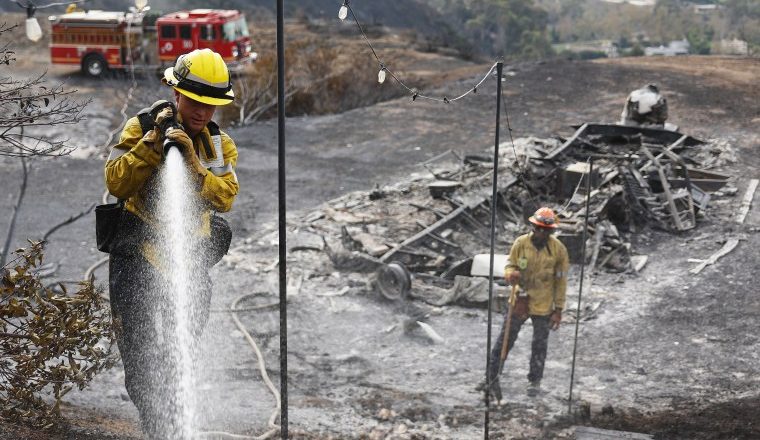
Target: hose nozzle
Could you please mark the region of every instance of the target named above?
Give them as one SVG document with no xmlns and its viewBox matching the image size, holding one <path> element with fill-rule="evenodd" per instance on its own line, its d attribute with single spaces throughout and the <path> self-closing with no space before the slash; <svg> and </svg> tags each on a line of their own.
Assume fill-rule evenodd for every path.
<svg viewBox="0 0 760 440">
<path fill-rule="evenodd" d="M 151 114 L 155 120 L 158 116 L 159 112 L 166 108 L 171 108 L 171 117 L 166 117 L 158 124 L 157 129 L 164 137 L 163 146 L 163 155 L 165 157 L 170 149 L 174 147 L 180 148 L 180 143 L 166 137 L 167 132 L 172 129 L 183 129 L 182 125 L 177 120 L 177 115 L 178 111 L 174 103 L 162 100 L 156 102 L 151 109 Z"/>
</svg>

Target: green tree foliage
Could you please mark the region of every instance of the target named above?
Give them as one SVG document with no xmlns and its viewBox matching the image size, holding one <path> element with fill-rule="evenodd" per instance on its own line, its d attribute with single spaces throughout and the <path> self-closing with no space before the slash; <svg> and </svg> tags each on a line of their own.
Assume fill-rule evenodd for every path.
<svg viewBox="0 0 760 440">
<path fill-rule="evenodd" d="M 690 45 L 690 53 L 704 55 L 710 54 L 712 41 L 714 32 L 711 28 L 693 27 L 687 31 L 686 38 Z"/>
<path fill-rule="evenodd" d="M 16 251 L 16 258 L 0 270 L 0 417 L 16 423 L 26 423 L 38 427 L 52 428 L 60 419 L 60 403 L 63 396 L 75 386 L 81 389 L 100 371 L 112 365 L 116 358 L 111 352 L 113 337 L 108 304 L 94 288 L 91 282 L 82 282 L 76 291 L 70 293 L 62 283 L 56 289 L 44 286 L 37 273 L 43 258 L 43 242 L 33 242 L 29 248 Z M 45 395 L 52 396 L 52 401 L 45 399 Z"/>
<path fill-rule="evenodd" d="M 448 0 L 442 6 L 444 14 L 458 22 L 457 27 L 462 29 L 465 35 L 483 52 L 494 55 L 528 58 L 539 58 L 552 53 L 547 29 L 548 15 L 546 11 L 536 6 L 532 0 Z"/>
<path fill-rule="evenodd" d="M 753 52 L 756 53 L 760 52 L 760 1 L 756 0 L 725 0 L 725 5 L 727 9 L 730 22 L 737 30 L 737 36 L 742 39 L 748 42 Z"/>
<path fill-rule="evenodd" d="M 639 56 L 644 56 L 645 53 L 643 49 L 639 43 L 634 43 L 634 44 L 630 50 L 624 55 L 636 57 Z"/>
<path fill-rule="evenodd" d="M 729 13 L 731 20 L 738 23 L 744 19 L 760 19 L 760 3 L 756 0 L 725 0 L 725 6 Z"/>
<path fill-rule="evenodd" d="M 539 5 L 547 10 L 549 15 L 549 25 L 555 32 L 552 39 L 562 43 L 600 39 L 620 42 L 623 37 L 629 42 L 636 41 L 637 34 L 644 37 L 638 41 L 644 46 L 666 44 L 670 41 L 691 38 L 699 43 L 701 53 L 705 53 L 707 46 L 705 39 L 712 39 L 712 43 L 722 39 L 741 38 L 760 49 L 760 0 L 701 0 L 697 2 L 684 0 L 658 0 L 653 7 L 637 6 L 626 3 L 610 3 L 597 0 L 535 0 Z M 717 9 L 698 12 L 694 7 L 696 3 L 717 5 Z"/>
</svg>

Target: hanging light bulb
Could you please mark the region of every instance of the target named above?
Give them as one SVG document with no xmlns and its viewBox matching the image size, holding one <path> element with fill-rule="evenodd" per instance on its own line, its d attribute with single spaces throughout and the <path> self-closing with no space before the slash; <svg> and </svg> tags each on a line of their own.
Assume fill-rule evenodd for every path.
<svg viewBox="0 0 760 440">
<path fill-rule="evenodd" d="M 381 65 L 380 72 L 379 70 L 378 77 L 378 83 L 382 84 L 385 82 L 386 78 L 386 70 L 385 66 Z"/>
<path fill-rule="evenodd" d="M 42 36 L 42 31 L 40 26 L 36 18 L 32 17 L 26 19 L 26 34 L 28 39 L 34 42 L 36 42 L 40 40 Z"/>
<path fill-rule="evenodd" d="M 26 8 L 27 16 L 25 24 L 25 28 L 27 37 L 30 41 L 36 42 L 40 40 L 42 36 L 42 31 L 38 22 L 34 15 L 36 8 L 33 4 L 29 3 Z"/>
<path fill-rule="evenodd" d="M 147 5 L 148 4 L 148 0 L 135 0 L 134 4 L 138 11 L 142 11 Z"/>
<path fill-rule="evenodd" d="M 347 19 L 348 11 L 348 0 L 344 0 L 343 4 L 339 10 L 338 17 L 341 20 L 345 20 L 346 17 Z"/>
</svg>

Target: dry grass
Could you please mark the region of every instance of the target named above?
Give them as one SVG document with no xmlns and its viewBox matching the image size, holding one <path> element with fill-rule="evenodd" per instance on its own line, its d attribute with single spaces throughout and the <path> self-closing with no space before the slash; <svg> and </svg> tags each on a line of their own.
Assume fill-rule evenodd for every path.
<svg viewBox="0 0 760 440">
<path fill-rule="evenodd" d="M 286 114 L 290 116 L 338 113 L 402 96 L 410 93 L 389 77 L 383 85 L 377 83 L 379 64 L 355 27 L 345 26 L 336 27 L 303 21 L 286 25 L 286 91 L 287 101 Z M 420 89 L 437 86 L 445 82 L 472 75 L 483 68 L 463 60 L 435 53 L 417 51 L 414 34 L 407 32 L 396 34 L 385 33 L 382 29 L 371 29 L 368 36 L 378 55 L 408 86 Z M 236 89 L 237 103 L 221 111 L 222 123 L 238 123 L 242 120 L 251 121 L 275 116 L 277 85 L 276 36 L 274 27 L 263 26 L 254 29 L 251 35 L 260 59 L 237 80 Z"/>
<path fill-rule="evenodd" d="M 737 85 L 756 86 L 760 73 L 760 58 L 717 56 L 693 56 L 665 57 L 633 57 L 595 60 L 596 63 L 632 66 L 650 69 L 665 70 L 699 76 L 706 81 L 725 81 Z"/>
</svg>

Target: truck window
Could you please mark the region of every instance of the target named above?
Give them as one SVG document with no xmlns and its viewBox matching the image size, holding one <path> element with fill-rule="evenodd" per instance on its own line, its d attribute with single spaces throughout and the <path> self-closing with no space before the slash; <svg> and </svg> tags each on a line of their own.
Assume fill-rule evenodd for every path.
<svg viewBox="0 0 760 440">
<path fill-rule="evenodd" d="M 209 25 L 202 26 L 200 30 L 200 38 L 203 40 L 211 41 L 216 40 L 216 35 L 215 28 L 213 25 L 207 24 Z"/>
<path fill-rule="evenodd" d="M 176 26 L 174 25 L 166 25 L 161 27 L 161 38 L 170 39 L 172 39 L 176 38 Z"/>
<path fill-rule="evenodd" d="M 240 18 L 234 21 L 229 22 L 222 24 L 222 29 L 225 40 L 230 41 L 234 41 L 241 37 L 249 36 L 249 32 L 248 27 L 246 21 L 244 17 L 240 17 Z"/>
<path fill-rule="evenodd" d="M 180 39 L 185 39 L 187 40 L 192 39 L 192 35 L 191 26 L 189 25 L 180 25 L 179 28 Z"/>
</svg>

